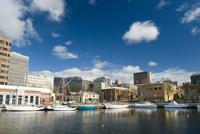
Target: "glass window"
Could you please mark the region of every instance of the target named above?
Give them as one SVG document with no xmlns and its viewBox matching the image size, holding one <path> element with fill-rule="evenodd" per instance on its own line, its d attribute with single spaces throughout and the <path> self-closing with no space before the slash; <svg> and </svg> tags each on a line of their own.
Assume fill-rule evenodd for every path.
<svg viewBox="0 0 200 134">
<path fill-rule="evenodd" d="M 40 97 L 36 96 L 36 100 L 35 104 L 38 105 L 39 103 L 39 98 Z"/>
<path fill-rule="evenodd" d="M 25 101 L 24 99 L 26 105 L 28 102 L 28 96 L 25 96 Z"/>
<path fill-rule="evenodd" d="M 9 105 L 10 101 L 10 95 L 6 95 L 6 104 Z"/>
<path fill-rule="evenodd" d="M 31 96 L 30 97 L 30 103 L 33 103 L 33 98 L 35 97 Z"/>
<path fill-rule="evenodd" d="M 0 105 L 4 104 L 3 103 L 3 95 L 0 95 Z"/>
<path fill-rule="evenodd" d="M 13 95 L 12 100 L 12 104 L 15 105 L 16 103 L 16 97 L 17 96 Z"/>
<path fill-rule="evenodd" d="M 22 105 L 22 96 L 18 96 L 18 105 Z"/>
</svg>

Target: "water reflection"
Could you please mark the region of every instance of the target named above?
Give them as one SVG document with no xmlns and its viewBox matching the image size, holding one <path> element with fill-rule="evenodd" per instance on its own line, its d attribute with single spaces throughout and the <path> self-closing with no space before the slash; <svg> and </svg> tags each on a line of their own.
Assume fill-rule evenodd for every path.
<svg viewBox="0 0 200 134">
<path fill-rule="evenodd" d="M 140 113 L 150 114 L 157 111 L 157 108 L 135 108 L 134 111 Z"/>
</svg>

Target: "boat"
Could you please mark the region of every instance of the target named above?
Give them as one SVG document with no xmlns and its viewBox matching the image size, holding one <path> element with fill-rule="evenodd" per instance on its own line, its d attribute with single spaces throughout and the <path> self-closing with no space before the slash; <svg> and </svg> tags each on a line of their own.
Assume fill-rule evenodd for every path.
<svg viewBox="0 0 200 134">
<path fill-rule="evenodd" d="M 129 104 L 116 104 L 108 103 L 103 104 L 105 105 L 106 109 L 122 109 L 130 107 L 129 106 Z"/>
<path fill-rule="evenodd" d="M 74 111 L 78 108 L 73 108 L 66 105 L 54 105 L 56 106 L 52 106 L 53 111 Z"/>
<path fill-rule="evenodd" d="M 171 102 L 164 106 L 164 108 L 188 108 L 190 106 L 187 104 L 180 104 L 174 101 L 171 101 Z"/>
<path fill-rule="evenodd" d="M 157 108 L 157 105 L 151 102 L 148 101 L 144 101 L 146 102 L 138 103 L 133 104 L 133 107 L 138 108 Z"/>
<path fill-rule="evenodd" d="M 197 105 L 197 110 L 200 111 L 200 104 Z"/>
<path fill-rule="evenodd" d="M 40 111 L 44 109 L 44 107 L 31 106 L 25 105 L 6 105 L 5 107 L 6 111 Z"/>
<path fill-rule="evenodd" d="M 87 104 L 80 104 L 78 107 L 79 110 L 95 110 L 96 108 L 96 106 L 95 105 Z"/>
</svg>

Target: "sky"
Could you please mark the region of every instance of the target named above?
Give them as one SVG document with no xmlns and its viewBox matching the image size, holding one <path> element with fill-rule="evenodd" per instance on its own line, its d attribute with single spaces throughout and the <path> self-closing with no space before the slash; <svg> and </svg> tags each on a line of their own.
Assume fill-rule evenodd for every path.
<svg viewBox="0 0 200 134">
<path fill-rule="evenodd" d="M 199 49 L 200 51 L 200 0 L 105 0 L 12 0 L 2 0 L 0 7 L 0 32 L 8 37 L 12 40 L 12 50 L 30 57 L 29 66 L 30 73 L 60 76 L 66 77 L 71 76 L 82 76 L 83 78 L 91 80 L 103 76 L 111 77 L 114 79 L 118 79 L 123 82 L 132 82 L 133 73 L 143 71 L 151 71 L 152 81 L 157 81 L 167 79 L 175 80 L 181 83 L 190 81 L 190 75 L 199 72 L 200 62 L 199 60 L 200 56 Z"/>
</svg>

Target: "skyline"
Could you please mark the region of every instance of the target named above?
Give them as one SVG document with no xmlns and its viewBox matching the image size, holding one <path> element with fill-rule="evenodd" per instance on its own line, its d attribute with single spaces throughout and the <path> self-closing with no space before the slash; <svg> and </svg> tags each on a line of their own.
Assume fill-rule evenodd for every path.
<svg viewBox="0 0 200 134">
<path fill-rule="evenodd" d="M 120 1 L 88 0 L 83 1 L 77 0 L 48 0 L 48 5 L 46 0 L 31 0 L 33 1 L 21 0 L 17 1 L 11 0 L 8 1 L 4 0 L 0 6 L 0 17 L 4 18 L 0 23 L 0 32 L 4 34 L 13 40 L 12 50 L 30 56 L 30 72 L 39 73 L 51 73 L 62 76 L 63 75 L 71 76 L 72 75 L 84 75 L 85 78 L 95 78 L 101 76 L 106 76 L 112 73 L 113 77 L 126 82 L 132 80 L 132 73 L 143 71 L 148 71 L 152 72 L 153 81 L 161 80 L 162 78 L 166 78 L 183 82 L 190 80 L 190 75 L 199 71 L 200 63 L 197 61 L 200 56 L 198 52 L 200 48 L 199 43 L 199 35 L 200 1 L 198 0 L 175 2 L 171 0 L 151 0 L 147 1 L 143 0 L 118 0 Z"/>
</svg>

